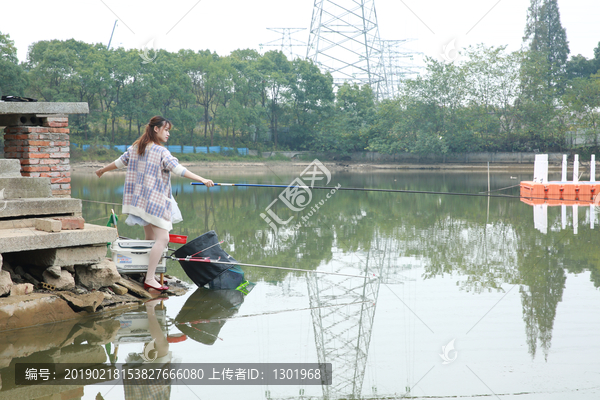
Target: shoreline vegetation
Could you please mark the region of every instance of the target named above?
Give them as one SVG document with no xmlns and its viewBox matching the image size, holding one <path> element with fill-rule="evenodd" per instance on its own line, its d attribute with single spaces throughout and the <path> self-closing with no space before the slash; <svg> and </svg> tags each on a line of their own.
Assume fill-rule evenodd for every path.
<svg viewBox="0 0 600 400">
<path fill-rule="evenodd" d="M 487 163 L 457 164 L 450 163 L 424 164 L 394 163 L 342 161 L 327 161 L 321 160 L 326 167 L 333 171 L 350 171 L 359 173 L 370 172 L 396 172 L 400 171 L 439 172 L 485 172 L 488 168 Z M 207 167 L 212 169 L 211 174 L 228 173 L 234 172 L 243 174 L 248 173 L 255 174 L 261 170 L 268 172 L 275 168 L 279 171 L 284 170 L 300 172 L 309 165 L 312 161 L 289 159 L 285 161 L 254 158 L 250 160 L 227 160 L 217 159 L 213 160 L 179 161 L 183 166 L 193 169 Z M 529 173 L 533 174 L 533 163 L 511 164 L 490 163 L 489 167 L 490 171 L 497 172 L 507 171 Z M 73 173 L 85 173 L 92 172 L 103 166 L 104 161 L 98 160 L 89 160 L 87 161 L 73 161 L 71 165 Z M 549 171 L 560 171 L 561 165 L 549 165 Z M 580 167 L 584 172 L 586 167 L 585 163 L 581 163 Z"/>
<path fill-rule="evenodd" d="M 254 155 L 227 155 L 211 153 L 174 154 L 183 166 L 194 169 L 208 167 L 214 170 L 210 173 L 227 173 L 234 172 L 243 174 L 247 172 L 253 174 L 263 170 L 270 173 L 273 168 L 290 172 L 301 171 L 305 168 L 315 159 L 319 159 L 329 170 L 336 171 L 369 172 L 404 171 L 484 172 L 488 171 L 488 162 L 435 162 L 379 161 L 354 160 L 338 155 L 306 152 L 295 156 L 291 158 L 278 153 L 268 157 L 263 157 Z M 105 164 L 118 158 L 122 153 L 114 149 L 107 149 L 99 147 L 84 151 L 77 148 L 71 148 L 71 166 L 74 173 L 94 171 Z M 534 163 L 526 160 L 522 162 L 489 162 L 489 170 L 495 172 L 509 171 L 516 172 L 533 173 Z M 586 175 L 589 170 L 588 154 L 580 154 L 580 170 Z M 560 172 L 561 168 L 561 162 L 549 162 L 549 171 Z M 573 162 L 570 156 L 569 169 L 572 169 Z"/>
<path fill-rule="evenodd" d="M 0 84 L 4 94 L 34 98 L 44 102 L 87 102 L 90 114 L 73 114 L 68 118 L 71 141 L 80 145 L 121 145 L 131 143 L 140 136 L 147 121 L 155 114 L 173 121 L 170 144 L 197 147 L 252 148 L 261 151 L 305 151 L 341 154 L 345 156 L 364 151 L 390 155 L 404 153 L 437 155 L 480 152 L 581 152 L 582 146 L 598 150 L 600 143 L 600 43 L 594 50 L 594 59 L 569 55 L 568 43 L 556 7 L 547 8 L 556 1 L 533 2 L 528 16 L 524 47 L 512 53 L 504 46 L 479 45 L 466 48 L 455 62 L 427 58 L 419 75 L 402 79 L 397 87 L 384 90 L 380 84 L 348 82 L 335 86 L 333 76 L 310 60 L 298 58 L 290 60 L 281 51 L 268 51 L 262 54 L 252 49 L 237 49 L 226 55 L 206 50 L 154 51 L 152 62 L 144 63 L 138 49 L 114 48 L 73 40 L 44 40 L 31 44 L 26 62 L 18 63 L 14 43 L 8 34 L 0 34 Z"/>
</svg>

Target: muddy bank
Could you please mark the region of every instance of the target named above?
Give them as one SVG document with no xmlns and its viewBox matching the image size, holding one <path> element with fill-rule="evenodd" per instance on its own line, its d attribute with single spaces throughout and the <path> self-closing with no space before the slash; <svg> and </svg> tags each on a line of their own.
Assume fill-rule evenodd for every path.
<svg viewBox="0 0 600 400">
<path fill-rule="evenodd" d="M 127 276 L 121 276 L 117 282 L 111 285 L 94 290 L 78 285 L 71 290 L 47 290 L 48 285 L 34 285 L 30 283 L 19 285 L 28 285 L 29 290 L 22 292 L 12 292 L 6 297 L 0 297 L 0 330 L 3 334 L 7 331 L 65 321 L 74 320 L 119 312 L 134 307 L 138 307 L 142 302 L 161 296 L 158 292 L 150 293 L 144 289 L 140 282 Z M 189 285 L 174 277 L 166 275 L 165 283 L 169 286 L 166 296 L 179 296 L 185 294 L 189 289 Z"/>
<path fill-rule="evenodd" d="M 488 170 L 487 163 L 451 164 L 447 163 L 439 164 L 376 163 L 372 163 L 345 161 L 340 162 L 334 161 L 324 161 L 323 164 L 331 171 L 373 172 L 402 171 L 469 172 L 484 172 Z M 255 175 L 262 172 L 269 173 L 276 171 L 301 172 L 311 163 L 307 161 L 298 161 L 232 162 L 214 162 L 200 161 L 198 162 L 182 162 L 182 165 L 195 171 L 209 171 L 213 175 L 236 173 L 241 175 L 246 174 Z M 489 164 L 489 170 L 496 172 L 528 172 L 533 173 L 533 164 Z M 99 162 L 73 162 L 72 167 L 72 173 L 90 173 L 102 167 L 107 163 Z M 549 165 L 549 169 L 553 171 L 560 171 L 561 165 Z M 586 164 L 581 162 L 580 167 L 585 169 Z"/>
</svg>

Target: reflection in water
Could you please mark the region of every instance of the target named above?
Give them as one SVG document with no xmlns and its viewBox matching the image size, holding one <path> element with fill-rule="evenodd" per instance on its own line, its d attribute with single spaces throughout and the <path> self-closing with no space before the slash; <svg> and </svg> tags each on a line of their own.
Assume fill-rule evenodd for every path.
<svg viewBox="0 0 600 400">
<path fill-rule="evenodd" d="M 374 318 L 381 280 L 387 255 L 389 261 L 388 244 L 389 240 L 384 242 L 376 238 L 364 258 L 360 257 L 351 264 L 336 263 L 335 273 L 350 273 L 364 275 L 365 279 L 361 279 L 328 275 L 311 274 L 307 281 L 316 344 L 319 363 L 332 363 L 335 375 L 331 386 L 323 385 L 324 398 L 337 398 L 348 397 L 353 399 L 361 396 Z M 374 274 L 379 278 L 372 278 Z"/>
<path fill-rule="evenodd" d="M 178 314 L 175 320 L 176 325 L 179 330 L 190 338 L 200 343 L 211 345 L 219 338 L 218 335 L 228 318 L 232 317 L 238 312 L 241 305 L 244 302 L 245 294 L 236 289 L 226 290 L 212 290 L 204 288 L 198 288 L 188 299 Z M 246 287 L 246 294 L 252 290 L 251 284 Z"/>
<path fill-rule="evenodd" d="M 124 385 L 125 400 L 143 400 L 147 399 L 166 400 L 170 399 L 171 389 L 171 382 L 169 378 L 165 379 L 151 380 L 141 378 L 141 376 L 149 376 L 144 374 L 145 370 L 168 367 L 172 359 L 172 354 L 169 350 L 169 346 L 164 328 L 164 325 L 160 324 L 155 311 L 157 304 L 162 302 L 161 297 L 145 302 L 145 313 L 147 317 L 147 327 L 146 331 L 150 334 L 151 340 L 145 344 L 143 353 L 130 353 L 127 357 L 126 363 L 123 367 Z M 134 330 L 127 327 L 128 331 L 133 333 Z M 144 330 L 139 328 L 134 331 Z M 140 336 L 136 332 L 136 337 Z M 164 311 L 164 307 L 160 308 Z"/>
<path fill-rule="evenodd" d="M 217 190 L 201 190 L 174 180 L 175 191 L 179 190 L 178 202 L 185 221 L 176 225 L 173 233 L 196 237 L 213 228 L 225 242 L 223 248 L 242 262 L 308 269 L 315 269 L 321 266 L 345 268 L 334 258 L 341 254 L 348 258 L 369 253 L 369 269 L 387 243 L 386 256 L 393 261 L 383 270 L 393 272 L 405 267 L 399 260 L 412 260 L 424 269 L 423 278 L 428 280 L 450 275 L 457 283 L 457 290 L 483 296 L 489 291 L 506 292 L 515 285 L 519 285 L 524 326 L 529 353 L 535 358 L 538 346 L 548 359 L 557 306 L 562 301 L 566 275 L 589 271 L 594 287 L 600 287 L 600 238 L 584 220 L 593 218 L 588 212 L 579 214 L 578 235 L 563 231 L 565 222 L 558 213 L 558 208 L 548 210 L 549 219 L 546 235 L 536 230 L 531 208 L 517 199 L 409 194 L 342 192 L 334 196 L 299 228 L 289 231 L 287 235 L 275 235 L 259 214 L 280 194 L 280 189 L 221 188 Z M 337 355 L 331 341 L 345 328 L 352 339 L 343 345 L 354 344 L 354 358 L 346 370 L 356 372 L 355 384 L 331 390 L 331 395 L 360 396 L 363 371 L 361 357 L 368 349 L 372 317 L 376 306 L 335 307 L 336 302 L 345 303 L 361 298 L 375 300 L 378 288 L 362 281 L 359 286 L 355 279 L 344 283 L 322 278 L 309 282 L 311 305 L 332 305 L 312 311 L 318 355 L 328 362 Z M 365 187 L 447 192 L 479 192 L 487 189 L 487 174 L 399 173 L 338 174 L 332 179 L 346 187 Z M 120 202 L 119 188 L 123 177 L 98 181 L 90 175 L 73 177 L 73 197 L 83 197 L 85 188 L 95 188 L 88 191 L 90 200 Z M 199 316 L 182 321 L 181 326 L 198 334 L 198 342 L 214 344 L 223 322 L 213 321 L 236 313 L 235 302 L 216 307 L 215 316 Z M 247 279 L 257 282 L 283 282 L 289 272 L 250 268 L 245 271 Z M 278 183 L 291 182 L 296 176 L 280 174 L 282 181 L 275 177 L 257 176 L 253 178 L 232 176 L 222 180 L 233 182 Z M 84 203 L 84 218 L 91 220 L 110 213 L 110 205 Z M 302 220 L 303 214 L 281 207 L 273 211 L 283 219 L 294 218 L 294 222 Z M 491 178 L 491 189 L 514 185 L 507 175 Z M 185 273 L 176 262 L 168 262 L 169 273 L 185 279 Z M 133 228 L 124 226 L 122 234 L 129 237 L 139 235 Z M 313 203 L 322 200 L 325 193 L 314 192 Z M 353 268 L 365 269 L 366 255 Z M 349 297 L 342 300 L 327 296 L 331 294 Z M 501 193 L 518 195 L 518 188 Z M 340 319 L 343 314 L 355 324 Z M 212 320 L 206 324 L 189 321 Z M 197 331 L 210 326 L 203 334 Z M 197 309 L 190 304 L 187 309 Z"/>
<path fill-rule="evenodd" d="M 19 387 L 15 386 L 15 363 L 81 363 L 85 365 L 92 365 L 106 362 L 107 358 L 103 345 L 110 343 L 114 340 L 119 329 L 119 322 L 114 319 L 74 320 L 48 325 L 1 332 L 2 338 L 0 345 L 0 380 L 1 384 L 0 399 L 23 400 L 29 400 L 33 398 L 47 398 L 54 395 L 61 397 L 60 393 L 78 394 L 79 397 L 83 395 L 83 386 L 42 385 Z"/>
<path fill-rule="evenodd" d="M 556 247 L 533 237 L 523 237 L 521 243 L 525 251 L 520 252 L 519 275 L 521 284 L 520 289 L 528 348 L 530 355 L 534 358 L 536 354 L 538 339 L 546 361 L 548 360 L 549 351 L 551 346 L 552 332 L 558 304 L 562 299 L 563 291 L 565 287 L 566 275 L 562 266 L 563 262 L 555 252 L 560 248 L 558 242 Z"/>
</svg>

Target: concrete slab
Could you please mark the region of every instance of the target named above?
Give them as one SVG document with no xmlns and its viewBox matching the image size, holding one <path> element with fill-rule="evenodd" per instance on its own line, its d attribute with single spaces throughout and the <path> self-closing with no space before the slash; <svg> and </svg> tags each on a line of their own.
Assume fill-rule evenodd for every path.
<svg viewBox="0 0 600 400">
<path fill-rule="evenodd" d="M 0 230 L 5 229 L 15 229 L 20 228 L 35 227 L 35 222 L 38 218 L 17 218 L 19 219 L 14 219 L 0 220 Z M 77 213 L 71 213 L 75 216 L 81 216 L 81 212 Z M 4 202 L 0 199 L 0 210 Z M 54 218 L 53 216 L 49 216 L 49 218 Z"/>
<path fill-rule="evenodd" d="M 79 313 L 74 312 L 67 302 L 52 294 L 34 293 L 23 296 L 12 296 L 0 299 L 0 332 L 6 330 L 15 329 L 77 318 L 82 315 L 89 315 L 85 312 Z"/>
<path fill-rule="evenodd" d="M 17 114 L 89 114 L 89 107 L 87 102 L 0 102 L 0 115 Z"/>
<path fill-rule="evenodd" d="M 88 265 L 100 263 L 105 257 L 107 253 L 107 246 L 103 243 L 95 246 L 86 246 L 42 249 L 23 252 L 19 254 L 19 259 L 20 265 L 33 265 L 43 267 L 50 267 L 54 266 L 63 267 L 67 267 L 77 265 Z"/>
<path fill-rule="evenodd" d="M 81 199 L 65 198 L 54 198 L 31 199 L 22 199 L 0 200 L 0 219 L 23 216 L 30 218 L 34 216 L 55 215 L 53 216 L 69 215 L 82 212 Z"/>
<path fill-rule="evenodd" d="M 10 178 L 13 177 L 21 177 L 21 165 L 19 159 L 0 159 L 0 177 Z"/>
<path fill-rule="evenodd" d="M 84 230 L 73 230 L 50 233 L 37 230 L 33 228 L 9 229 L 4 229 L 0 230 L 0 253 L 7 253 L 30 250 L 70 247 L 101 244 L 111 242 L 117 239 L 117 230 L 113 228 L 89 224 L 85 224 Z"/>
<path fill-rule="evenodd" d="M 12 199 L 35 198 L 48 198 L 52 196 L 50 177 L 6 177 L 0 176 L 0 190 L 4 190 L 3 197 L 6 200 Z"/>
</svg>

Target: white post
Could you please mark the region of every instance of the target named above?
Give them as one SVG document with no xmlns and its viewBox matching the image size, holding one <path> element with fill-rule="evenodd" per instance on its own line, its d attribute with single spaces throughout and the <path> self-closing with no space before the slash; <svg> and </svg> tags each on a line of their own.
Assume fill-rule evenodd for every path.
<svg viewBox="0 0 600 400">
<path fill-rule="evenodd" d="M 592 204 L 591 204 L 589 209 L 590 217 L 590 229 L 594 230 L 595 220 L 595 209 L 594 211 L 595 206 Z"/>
<path fill-rule="evenodd" d="M 548 223 L 547 208 L 547 204 L 539 204 L 533 205 L 534 217 L 534 227 L 542 233 L 547 234 Z"/>
<path fill-rule="evenodd" d="M 578 207 L 577 205 L 573 205 L 572 207 L 573 211 L 573 226 L 574 234 L 577 235 L 578 233 Z"/>
<path fill-rule="evenodd" d="M 567 223 L 566 206 L 567 205 L 563 204 L 561 206 L 561 225 L 563 230 L 566 229 Z"/>
<path fill-rule="evenodd" d="M 566 182 L 567 180 L 567 155 L 563 154 L 562 167 L 561 183 L 562 182 Z"/>
<path fill-rule="evenodd" d="M 574 157 L 573 174 L 573 182 L 578 182 L 579 180 L 579 156 L 577 153 Z"/>
<path fill-rule="evenodd" d="M 546 154 L 543 155 L 537 154 L 535 156 L 534 169 L 534 173 L 533 182 L 542 183 L 548 183 L 548 155 Z"/>
<path fill-rule="evenodd" d="M 590 172 L 590 182 L 594 182 L 596 181 L 595 172 L 595 155 L 593 154 L 591 155 Z"/>
</svg>

